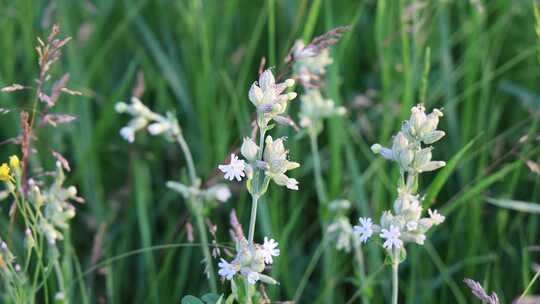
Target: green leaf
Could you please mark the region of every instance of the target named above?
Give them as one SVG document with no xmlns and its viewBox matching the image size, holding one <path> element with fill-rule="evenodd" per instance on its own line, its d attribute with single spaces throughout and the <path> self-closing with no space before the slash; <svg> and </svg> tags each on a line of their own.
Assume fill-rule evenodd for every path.
<svg viewBox="0 0 540 304">
<path fill-rule="evenodd" d="M 493 205 L 503 208 L 527 213 L 531 213 L 540 214 L 540 204 L 538 203 L 521 201 L 508 199 L 501 199 L 486 197 L 484 197 L 485 201 Z"/>
<path fill-rule="evenodd" d="M 223 297 L 219 295 L 214 293 L 208 293 L 204 295 L 200 298 L 207 304 L 215 304 Z"/>
<path fill-rule="evenodd" d="M 490 175 L 479 180 L 477 183 L 455 199 L 447 203 L 445 207 L 441 210 L 443 214 L 447 215 L 454 210 L 464 203 L 468 201 L 479 194 L 488 187 L 498 181 L 504 178 L 506 175 L 520 166 L 522 165 L 521 160 L 517 161 L 504 167 L 498 171 Z"/>
<path fill-rule="evenodd" d="M 477 138 L 472 139 L 469 143 L 458 152 L 437 175 L 433 181 L 430 185 L 428 189 L 426 197 L 423 203 L 425 208 L 429 208 L 433 203 L 436 197 L 441 190 L 443 186 L 450 176 L 452 172 L 456 169 L 458 163 L 463 157 L 470 149 L 481 134 L 476 137 Z"/>
<path fill-rule="evenodd" d="M 201 300 L 196 297 L 192 296 L 193 295 L 189 295 L 182 298 L 181 303 L 182 304 L 204 304 Z"/>
</svg>

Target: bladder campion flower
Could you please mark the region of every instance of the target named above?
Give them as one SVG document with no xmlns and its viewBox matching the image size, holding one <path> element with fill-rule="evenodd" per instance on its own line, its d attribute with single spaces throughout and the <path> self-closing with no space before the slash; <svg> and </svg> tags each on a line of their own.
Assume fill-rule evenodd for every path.
<svg viewBox="0 0 540 304">
<path fill-rule="evenodd" d="M 367 242 L 373 232 L 380 232 L 379 237 L 383 239 L 383 247 L 387 252 L 392 262 L 393 278 L 393 286 L 392 303 L 397 303 L 398 267 L 405 255 L 405 243 L 410 242 L 422 245 L 426 238 L 426 233 L 432 226 L 442 224 L 446 218 L 435 210 L 428 209 L 428 217 L 422 217 L 421 197 L 417 193 L 419 174 L 437 169 L 445 166 L 445 162 L 432 160 L 432 147 L 423 147 L 439 140 L 444 136 L 444 132 L 436 129 L 440 118 L 444 115 L 437 109 L 426 115 L 425 108 L 421 105 L 412 107 L 410 119 L 404 123 L 400 131 L 394 136 L 391 148 L 386 148 L 376 143 L 370 148 L 373 152 L 399 164 L 401 178 L 398 183 L 397 191 L 398 195 L 393 204 L 393 210 L 388 210 L 383 213 L 380 220 L 380 225 L 372 225 L 370 219 L 360 218 L 360 225 L 354 228 L 362 243 Z"/>
<path fill-rule="evenodd" d="M 244 172 L 245 168 L 245 164 L 244 160 L 238 158 L 235 154 L 231 154 L 230 156 L 230 160 L 229 164 L 227 164 L 219 165 L 218 167 L 224 174 L 225 179 L 232 181 L 235 179 L 240 182 L 244 176 L 245 178 L 245 174 Z"/>
</svg>

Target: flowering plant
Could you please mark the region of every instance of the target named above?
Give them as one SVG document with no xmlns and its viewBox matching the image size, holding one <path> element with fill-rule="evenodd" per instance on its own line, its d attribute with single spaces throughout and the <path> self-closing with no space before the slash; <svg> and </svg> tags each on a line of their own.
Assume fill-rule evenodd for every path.
<svg viewBox="0 0 540 304">
<path fill-rule="evenodd" d="M 444 222 L 445 218 L 438 211 L 429 209 L 427 218 L 422 216 L 423 210 L 421 204 L 422 198 L 418 193 L 418 178 L 421 173 L 436 170 L 446 165 L 445 161 L 432 161 L 432 146 L 423 147 L 423 146 L 435 143 L 445 135 L 444 131 L 437 130 L 439 119 L 443 115 L 440 110 L 434 109 L 430 114 L 426 114 L 424 106 L 418 105 L 411 109 L 411 115 L 409 120 L 405 121 L 401 129 L 393 138 L 392 148 L 386 148 L 376 143 L 370 148 L 374 153 L 379 154 L 386 159 L 397 162 L 400 169 L 400 177 L 397 188 L 398 195 L 393 205 L 393 210 L 384 211 L 378 225 L 373 223 L 372 219 L 363 217 L 359 218 L 359 225 L 354 226 L 354 231 L 361 243 L 366 243 L 372 236 L 377 235 L 383 240 L 382 246 L 386 251 L 391 261 L 393 273 L 393 286 L 392 303 L 397 303 L 398 289 L 398 266 L 405 258 L 405 243 L 410 242 L 422 245 L 426 238 L 426 234 L 429 229 Z"/>
<path fill-rule="evenodd" d="M 280 123 L 288 119 L 284 115 L 290 101 L 296 97 L 296 93 L 292 92 L 286 93 L 286 89 L 294 86 L 294 80 L 288 79 L 281 83 L 277 83 L 271 70 L 265 70 L 251 86 L 248 96 L 252 104 L 256 107 L 257 115 L 257 126 L 259 130 L 258 145 L 256 144 L 257 138 L 244 138 L 240 151 L 243 159 L 239 158 L 236 154 L 231 154 L 228 163 L 219 165 L 219 170 L 223 172 L 225 179 L 240 181 L 246 178 L 246 187 L 252 198 L 252 207 L 250 219 L 248 239 L 239 234 L 234 238 L 236 245 L 236 254 L 234 259 L 229 262 L 222 258 L 219 264 L 219 276 L 232 282 L 233 298 L 242 303 L 258 303 L 261 297 L 254 287 L 255 283 L 259 281 L 269 284 L 277 284 L 276 280 L 262 273 L 274 260 L 280 253 L 277 242 L 273 239 L 266 237 L 261 245 L 254 242 L 255 228 L 258 201 L 266 192 L 271 180 L 277 185 L 293 190 L 298 190 L 298 181 L 286 175 L 287 171 L 300 167 L 299 163 L 288 160 L 288 152 L 285 147 L 285 138 L 274 138 L 266 133 L 273 128 L 272 122 Z M 239 290 L 248 290 L 245 294 L 239 292 Z M 243 284 L 247 284 L 245 288 L 239 288 Z"/>
</svg>

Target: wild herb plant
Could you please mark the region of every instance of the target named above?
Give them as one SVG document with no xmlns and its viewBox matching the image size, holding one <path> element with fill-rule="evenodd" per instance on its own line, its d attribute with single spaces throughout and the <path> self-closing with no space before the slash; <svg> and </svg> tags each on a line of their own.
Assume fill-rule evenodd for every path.
<svg viewBox="0 0 540 304">
<path fill-rule="evenodd" d="M 430 145 L 438 141 L 444 136 L 445 132 L 437 129 L 439 118 L 443 116 L 441 110 L 435 109 L 427 115 L 423 104 L 412 107 L 410 119 L 404 122 L 401 129 L 393 138 L 392 148 L 386 148 L 376 143 L 370 148 L 375 154 L 379 154 L 386 159 L 396 162 L 399 167 L 400 176 L 397 185 L 397 197 L 393 205 L 393 210 L 384 211 L 378 224 L 374 224 L 371 218 L 360 217 L 358 226 L 354 226 L 354 231 L 358 236 L 360 242 L 365 243 L 374 235 L 378 235 L 383 241 L 382 246 L 385 250 L 392 268 L 392 304 L 398 304 L 398 267 L 406 258 L 405 243 L 411 242 L 422 246 L 426 238 L 426 234 L 431 227 L 442 224 L 446 218 L 437 211 L 428 209 L 428 217 L 422 217 L 422 202 L 423 198 L 419 193 L 419 177 L 421 173 L 433 171 L 445 166 L 445 161 L 432 161 L 432 149 Z"/>
<path fill-rule="evenodd" d="M 1 92 L 10 93 L 26 90 L 31 91 L 34 97 L 30 114 L 22 109 L 20 113 L 21 134 L 10 141 L 21 146 L 22 161 L 17 155 L 12 155 L 7 163 L 0 165 L 0 179 L 13 202 L 10 209 L 10 229 L 2 234 L 0 244 L 0 274 L 3 292 L 2 303 L 49 303 L 53 297 L 58 303 L 69 303 L 71 299 L 81 299 L 75 302 L 87 302 L 84 281 L 80 281 L 80 294 L 76 296 L 72 280 L 75 269 L 81 272 L 70 242 L 70 222 L 76 213 L 74 202 L 85 202 L 77 194 L 77 187 L 65 185 L 66 180 L 65 171 L 71 171 L 68 161 L 53 149 L 50 158 L 56 159 L 54 171 L 44 171 L 40 167 L 41 160 L 35 156 L 41 128 L 70 122 L 76 118 L 69 115 L 52 113 L 53 108 L 62 94 L 81 95 L 81 93 L 67 88 L 69 77 L 68 73 L 53 82 L 52 67 L 61 57 L 61 50 L 71 38 L 59 39 L 60 29 L 55 25 L 46 40 L 38 39 L 36 50 L 38 55 L 39 73 L 35 87 L 16 84 L 3 88 Z"/>
<path fill-rule="evenodd" d="M 166 186 L 182 195 L 186 202 L 188 209 L 195 218 L 204 257 L 204 261 L 205 267 L 204 271 L 207 275 L 211 291 L 215 293 L 217 290 L 215 275 L 207 232 L 205 225 L 205 218 L 211 210 L 215 206 L 214 201 L 225 202 L 230 198 L 231 193 L 228 187 L 223 184 L 215 184 L 207 188 L 202 188 L 202 182 L 197 173 L 194 160 L 190 149 L 185 139 L 181 128 L 175 116 L 172 112 L 167 112 L 165 116 L 156 113 L 151 110 L 136 97 L 132 97 L 130 103 L 122 102 L 117 103 L 115 108 L 118 113 L 124 113 L 128 114 L 132 117 L 128 124 L 120 130 L 120 135 L 129 142 L 133 144 L 137 132 L 143 130 L 147 130 L 150 135 L 157 136 L 162 136 L 168 141 L 178 143 L 186 161 L 189 180 L 188 184 L 177 181 L 168 181 Z"/>
<path fill-rule="evenodd" d="M 266 133 L 275 127 L 275 122 L 288 121 L 285 115 L 289 102 L 297 97 L 295 92 L 284 92 L 294 86 L 294 80 L 289 79 L 277 84 L 272 70 L 268 69 L 261 73 L 258 81 L 253 82 L 248 94 L 249 99 L 256 109 L 256 124 L 258 131 L 258 136 L 244 138 L 240 151 L 244 159 L 239 159 L 237 155 L 231 154 L 228 164 L 219 165 L 219 169 L 223 172 L 226 179 L 240 181 L 246 177 L 246 188 L 252 199 L 251 212 L 247 240 L 240 232 L 233 235 L 236 246 L 236 255 L 230 262 L 222 258 L 219 264 L 219 274 L 225 279 L 231 281 L 232 293 L 226 301 L 236 300 L 240 303 L 260 303 L 266 300 L 256 288 L 256 283 L 260 282 L 273 285 L 278 283 L 275 279 L 263 273 L 267 266 L 273 265 L 274 260 L 280 253 L 277 241 L 265 235 L 263 244 L 255 242 L 255 230 L 258 204 L 261 197 L 265 195 L 271 181 L 278 185 L 293 190 L 299 189 L 297 180 L 286 175 L 287 171 L 300 167 L 299 163 L 288 160 L 288 152 L 285 148 L 285 138 L 274 138 Z"/>
</svg>

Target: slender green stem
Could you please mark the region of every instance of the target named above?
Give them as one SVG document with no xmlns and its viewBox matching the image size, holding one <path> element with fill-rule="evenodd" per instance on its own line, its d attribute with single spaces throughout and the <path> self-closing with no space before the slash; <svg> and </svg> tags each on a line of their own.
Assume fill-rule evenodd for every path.
<svg viewBox="0 0 540 304">
<path fill-rule="evenodd" d="M 256 220 L 257 212 L 258 198 L 256 194 L 255 194 L 253 195 L 252 196 L 252 206 L 250 219 L 249 230 L 248 238 L 249 244 L 253 244 L 254 235 Z"/>
<path fill-rule="evenodd" d="M 363 290 L 365 290 L 365 286 L 367 282 L 366 277 L 365 268 L 364 257 L 362 249 L 360 246 L 359 246 L 354 249 L 355 253 L 355 256 L 358 264 L 360 276 L 360 286 L 359 284 L 360 289 L 359 292 L 363 303 L 369 303 L 369 301 L 365 294 L 364 294 Z"/>
<path fill-rule="evenodd" d="M 201 206 L 202 202 L 195 198 L 191 198 L 189 204 L 195 216 L 198 230 L 200 235 L 203 253 L 207 268 L 210 287 L 212 292 L 217 292 L 217 288 L 213 264 L 212 263 L 212 258 L 210 252 L 207 233 L 205 228 L 203 215 Z M 177 141 L 180 146 L 186 160 L 189 175 L 192 185 L 192 187 L 199 188 L 199 179 L 196 172 L 192 155 L 188 145 L 181 132 L 176 137 Z"/>
<path fill-rule="evenodd" d="M 212 292 L 217 292 L 217 287 L 215 279 L 215 275 L 213 267 L 211 254 L 209 248 L 209 244 L 204 223 L 204 218 L 200 211 L 199 212 L 195 212 L 195 216 L 198 230 L 200 235 L 202 246 L 203 253 L 205 260 L 207 268 L 208 277 L 210 286 Z M 201 202 L 193 201 L 193 205 Z"/>
<path fill-rule="evenodd" d="M 249 229 L 248 236 L 248 240 L 249 244 L 253 244 L 256 222 L 258 202 L 259 198 L 261 194 L 260 191 L 263 185 L 264 181 L 262 177 L 263 172 L 259 169 L 257 169 L 254 174 L 252 182 L 252 194 L 251 192 L 252 200 L 252 207 L 251 211 Z M 263 160 L 264 144 L 266 130 L 266 126 L 259 126 L 259 149 L 257 157 L 258 160 Z"/>
<path fill-rule="evenodd" d="M 181 133 L 177 135 L 177 141 L 179 144 L 185 157 L 188 168 L 188 173 L 193 186 L 199 187 L 198 186 L 198 180 L 196 170 L 194 164 L 192 155 L 188 145 L 187 144 L 182 134 Z"/>
<path fill-rule="evenodd" d="M 393 261 L 392 264 L 392 304 L 398 304 L 398 270 L 399 262 L 397 261 Z"/>
<path fill-rule="evenodd" d="M 317 196 L 320 204 L 323 205 L 327 202 L 326 192 L 324 184 L 322 175 L 321 162 L 319 153 L 318 149 L 317 136 L 314 132 L 309 132 L 311 147 L 313 158 L 313 166 L 315 178 L 315 183 Z"/>
</svg>

